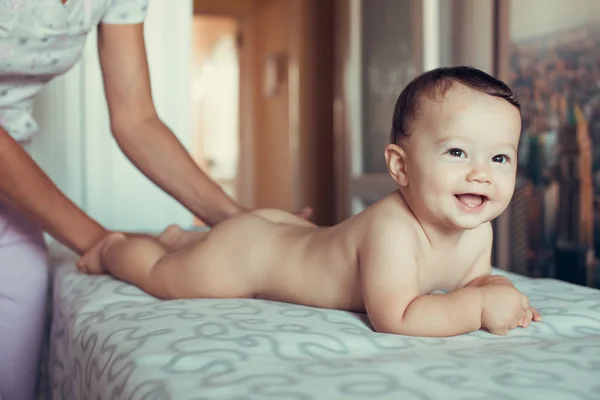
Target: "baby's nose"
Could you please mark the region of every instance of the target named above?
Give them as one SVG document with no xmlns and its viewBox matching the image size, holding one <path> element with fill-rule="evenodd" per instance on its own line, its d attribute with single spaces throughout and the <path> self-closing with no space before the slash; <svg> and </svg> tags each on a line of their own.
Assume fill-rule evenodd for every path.
<svg viewBox="0 0 600 400">
<path fill-rule="evenodd" d="M 488 184 L 491 183 L 491 178 L 489 170 L 487 167 L 481 165 L 477 165 L 472 168 L 467 177 L 467 181 L 472 182 L 484 183 Z"/>
</svg>

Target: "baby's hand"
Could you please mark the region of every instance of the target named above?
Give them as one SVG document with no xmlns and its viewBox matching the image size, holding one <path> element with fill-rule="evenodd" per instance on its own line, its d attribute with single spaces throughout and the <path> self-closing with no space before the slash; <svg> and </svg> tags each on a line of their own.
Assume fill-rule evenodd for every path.
<svg viewBox="0 0 600 400">
<path fill-rule="evenodd" d="M 483 296 L 482 313 L 482 327 L 486 329 L 491 333 L 499 335 L 506 335 L 511 330 L 519 326 L 526 327 L 530 323 L 532 319 L 538 321 L 541 319 L 538 313 L 534 309 L 529 306 L 528 298 L 511 285 L 499 284 L 494 285 L 485 285 L 480 288 Z"/>
<path fill-rule="evenodd" d="M 532 320 L 536 322 L 538 322 L 542 320 L 542 319 L 538 311 L 532 307 L 528 307 L 519 325 L 520 327 L 527 328 L 531 322 Z"/>
</svg>

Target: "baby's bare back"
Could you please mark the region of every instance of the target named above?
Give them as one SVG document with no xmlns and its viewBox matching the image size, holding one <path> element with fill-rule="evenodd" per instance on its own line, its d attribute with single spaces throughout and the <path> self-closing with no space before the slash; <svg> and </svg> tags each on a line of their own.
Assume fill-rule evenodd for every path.
<svg viewBox="0 0 600 400">
<path fill-rule="evenodd" d="M 250 297 L 294 303 L 317 307 L 364 311 L 356 255 L 356 247 L 353 243 L 353 239 L 342 224 L 329 228 L 320 228 L 292 214 L 277 210 L 259 210 L 234 218 L 216 226 L 208 236 L 204 245 L 204 259 L 212 265 L 213 272 L 220 267 L 223 278 L 235 276 L 243 293 L 235 297 Z M 202 271 L 206 269 L 201 267 L 196 270 L 197 279 L 201 279 Z"/>
</svg>

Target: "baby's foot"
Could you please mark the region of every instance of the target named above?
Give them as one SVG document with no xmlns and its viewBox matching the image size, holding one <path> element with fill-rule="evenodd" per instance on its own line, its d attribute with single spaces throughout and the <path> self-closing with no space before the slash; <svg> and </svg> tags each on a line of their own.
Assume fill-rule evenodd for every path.
<svg viewBox="0 0 600 400">
<path fill-rule="evenodd" d="M 180 238 L 184 231 L 179 225 L 173 224 L 167 227 L 160 235 L 158 239 L 160 242 L 168 246 L 174 246 Z"/>
<path fill-rule="evenodd" d="M 116 232 L 109 234 L 99 241 L 89 250 L 83 255 L 77 263 L 77 267 L 81 272 L 89 274 L 104 274 L 108 272 L 102 262 L 107 250 L 109 249 L 111 245 L 118 241 L 126 239 L 126 235 Z"/>
</svg>

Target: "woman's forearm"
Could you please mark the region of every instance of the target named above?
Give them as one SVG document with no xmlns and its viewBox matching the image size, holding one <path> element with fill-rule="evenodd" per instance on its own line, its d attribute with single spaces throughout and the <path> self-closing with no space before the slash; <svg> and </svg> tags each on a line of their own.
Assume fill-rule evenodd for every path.
<svg viewBox="0 0 600 400">
<path fill-rule="evenodd" d="M 224 192 L 208 175 L 203 172 L 171 131 L 162 123 L 158 117 L 153 117 L 143 122 L 120 129 L 115 130 L 115 137 L 121 149 L 137 168 L 162 189 L 176 199 L 189 210 L 209 225 L 213 225 L 245 210 Z"/>
<path fill-rule="evenodd" d="M 88 216 L 64 195 L 15 140 L 4 130 L 0 127 L 0 201 L 17 210 L 26 216 L 34 223 L 57 240 L 80 254 L 93 246 L 106 232 L 102 226 Z"/>
</svg>

